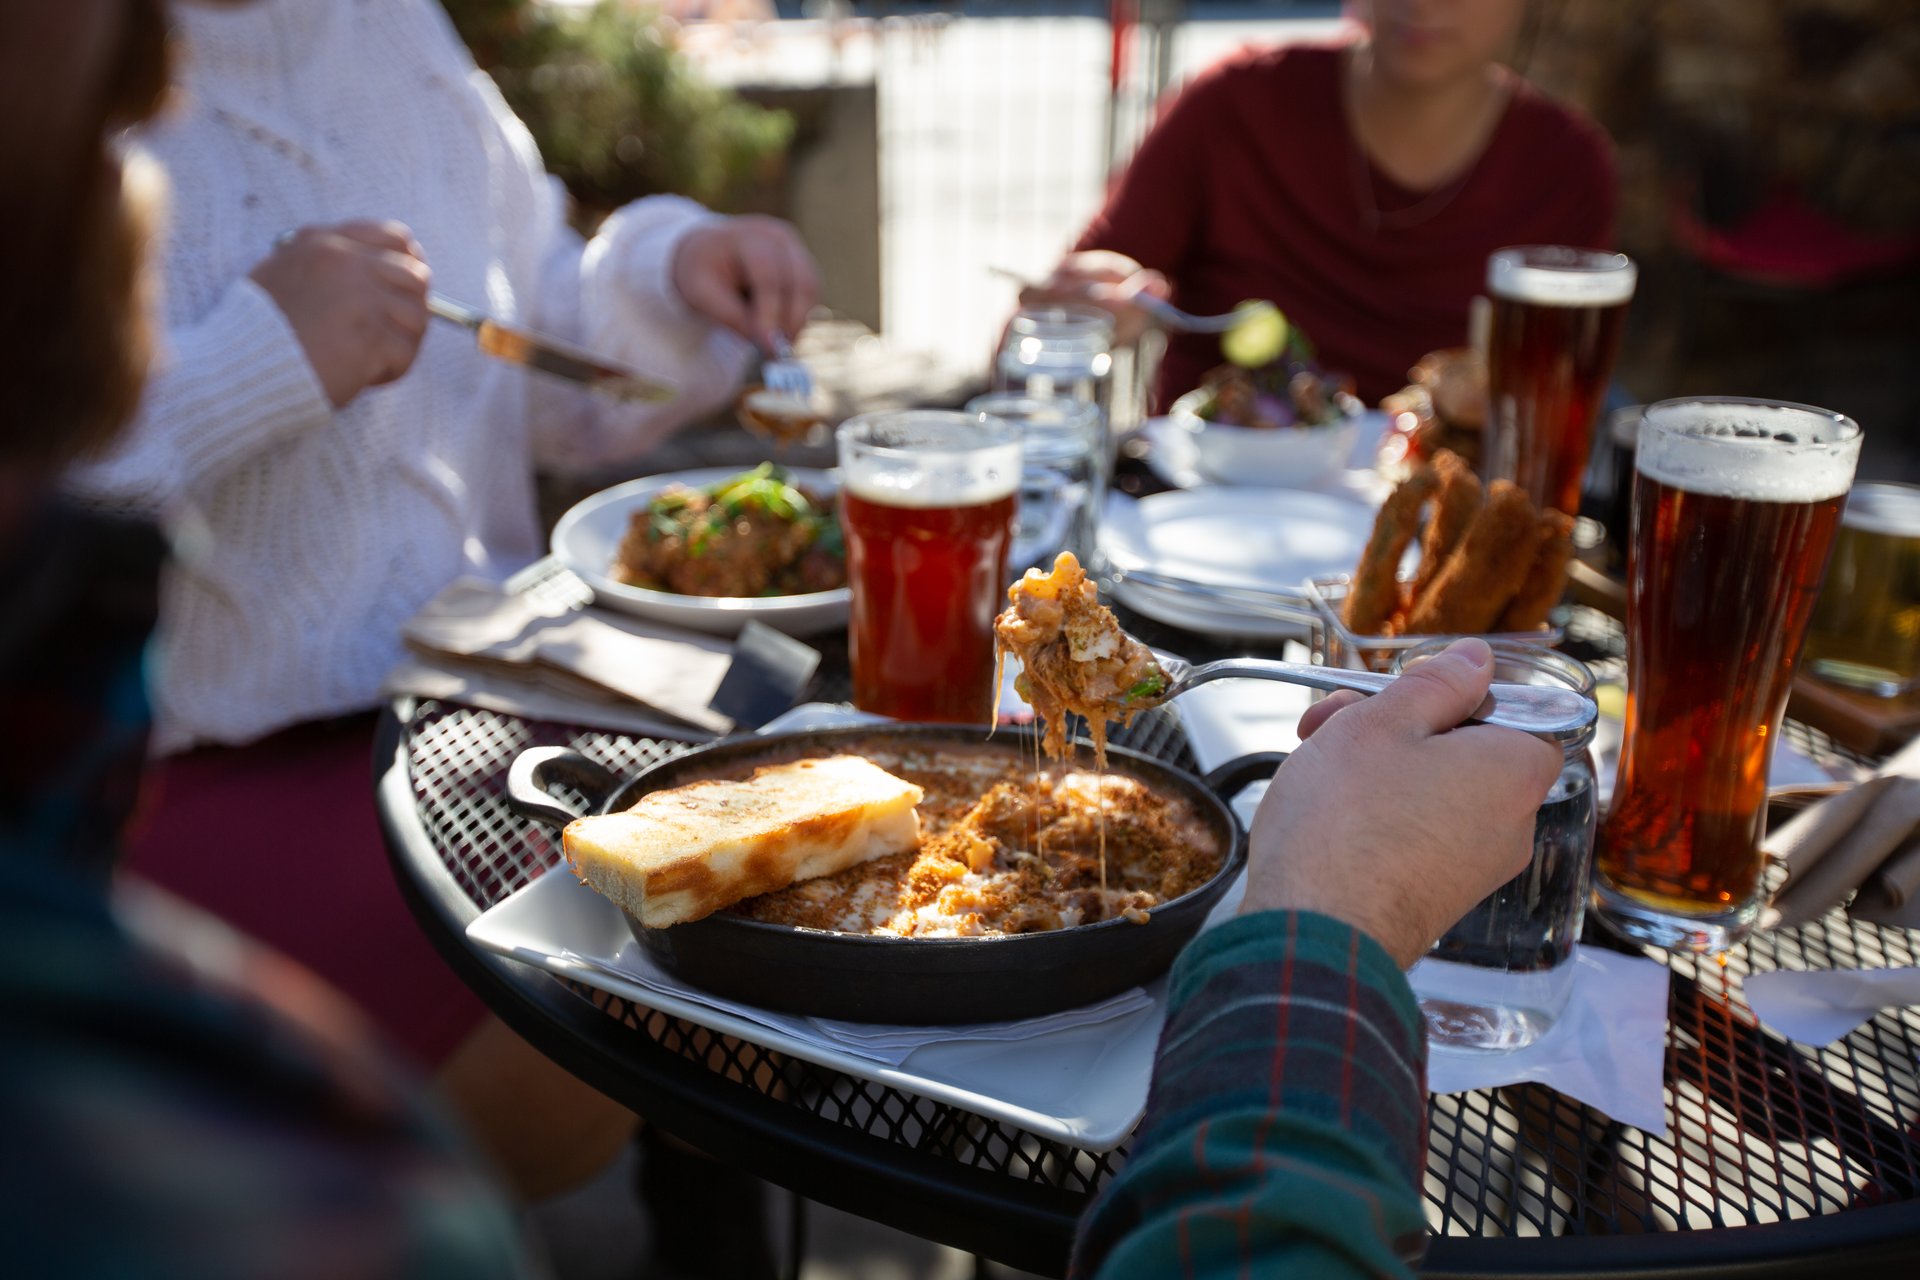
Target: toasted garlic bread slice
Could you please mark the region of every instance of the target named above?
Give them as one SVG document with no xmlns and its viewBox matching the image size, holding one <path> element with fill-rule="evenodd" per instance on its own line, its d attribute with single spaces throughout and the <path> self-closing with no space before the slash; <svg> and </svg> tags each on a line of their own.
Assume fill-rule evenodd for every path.
<svg viewBox="0 0 1920 1280">
<path fill-rule="evenodd" d="M 576 819 L 563 832 L 564 855 L 580 878 L 650 928 L 696 920 L 734 903 L 878 857 L 917 848 L 920 831 L 917 809 L 923 790 L 858 756 L 840 755 L 760 768 L 747 780 L 700 782 L 649 794 L 628 811 Z"/>
</svg>

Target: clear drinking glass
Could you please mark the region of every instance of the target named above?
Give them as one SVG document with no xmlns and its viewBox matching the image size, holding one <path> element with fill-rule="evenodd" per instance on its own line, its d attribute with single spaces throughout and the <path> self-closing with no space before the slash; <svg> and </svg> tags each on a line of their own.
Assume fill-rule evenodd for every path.
<svg viewBox="0 0 1920 1280">
<path fill-rule="evenodd" d="M 1599 838 L 1594 880 L 1595 910 L 1609 928 L 1631 940 L 1704 954 L 1723 953 L 1749 934 L 1763 904 L 1765 859 L 1761 849 L 1770 759 L 1779 735 L 1796 661 L 1823 577 L 1860 450 L 1861 429 L 1844 415 L 1806 406 L 1731 398 L 1662 401 L 1645 409 L 1638 439 L 1629 560 L 1627 706 L 1617 783 Z"/>
<path fill-rule="evenodd" d="M 1526 869 L 1481 901 L 1439 939 L 1407 975 L 1421 1005 L 1430 1045 L 1438 1049 L 1501 1051 L 1525 1047 L 1549 1030 L 1567 1006 L 1574 977 L 1573 948 L 1581 930 L 1587 898 L 1596 818 L 1595 766 L 1590 751 L 1592 727 L 1565 746 L 1563 768 L 1536 816 L 1532 857 Z M 1529 644 L 1493 643 L 1496 681 L 1562 686 L 1592 697 L 1596 681 L 1584 664 L 1561 653 Z M 1396 673 L 1443 651 L 1452 641 L 1438 638 L 1407 649 L 1395 663 Z"/>
<path fill-rule="evenodd" d="M 1021 435 L 1016 425 L 975 413 L 915 410 L 867 414 L 845 421 L 836 432 L 842 480 L 840 508 L 851 594 L 849 645 L 856 707 L 899 719 L 989 724 L 994 710 L 992 622 L 1003 601 L 1021 471 Z"/>
<path fill-rule="evenodd" d="M 1487 284 L 1491 305 L 1488 345 L 1489 411 L 1483 468 L 1488 479 L 1509 479 L 1520 485 L 1536 505 L 1576 515 L 1594 425 L 1611 377 L 1628 307 L 1636 286 L 1638 268 L 1627 256 L 1558 246 L 1523 246 L 1498 250 L 1489 258 Z"/>
<path fill-rule="evenodd" d="M 1021 309 L 1010 322 L 994 370 L 994 391 L 1018 393 L 1036 399 L 1063 397 L 1097 404 L 1105 421 L 1113 363 L 1112 348 L 1114 329 L 1112 317 L 1098 308 L 1060 305 Z"/>
<path fill-rule="evenodd" d="M 1085 565 L 1090 565 L 1096 548 L 1099 510 L 1104 495 L 1099 486 L 1099 452 L 1104 439 L 1099 411 L 1093 403 L 1060 397 L 1040 399 L 1009 393 L 989 393 L 967 402 L 966 410 L 1013 423 L 1021 429 L 1023 444 L 1023 473 L 1020 491 L 1016 545 L 1028 554 L 1032 564 L 1047 565 L 1060 550 L 1070 550 Z"/>
</svg>

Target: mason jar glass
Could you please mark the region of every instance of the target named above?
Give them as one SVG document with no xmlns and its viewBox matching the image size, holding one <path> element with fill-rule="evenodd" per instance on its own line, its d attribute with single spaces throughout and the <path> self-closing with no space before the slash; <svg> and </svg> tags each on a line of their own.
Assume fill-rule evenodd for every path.
<svg viewBox="0 0 1920 1280">
<path fill-rule="evenodd" d="M 1582 928 L 1588 896 L 1597 811 L 1591 728 L 1565 745 L 1562 771 L 1536 815 L 1532 858 L 1526 868 L 1475 906 L 1436 942 L 1407 975 L 1422 1007 L 1432 1048 L 1483 1052 L 1519 1049 L 1547 1032 L 1567 1007 L 1574 979 L 1573 948 Z M 1595 679 L 1583 663 L 1553 650 L 1517 643 L 1493 643 L 1495 681 L 1565 687 L 1592 698 Z M 1399 673 L 1445 649 L 1451 641 L 1441 638 L 1419 644 L 1400 654 L 1393 668 Z"/>
</svg>

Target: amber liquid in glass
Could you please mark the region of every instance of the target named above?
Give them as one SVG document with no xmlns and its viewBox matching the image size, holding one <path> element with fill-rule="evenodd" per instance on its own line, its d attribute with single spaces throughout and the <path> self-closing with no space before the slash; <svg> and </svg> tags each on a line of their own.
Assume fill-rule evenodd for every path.
<svg viewBox="0 0 1920 1280">
<path fill-rule="evenodd" d="M 1626 303 L 1606 306 L 1556 306 L 1495 296 L 1490 330 L 1488 365 L 1491 418 L 1489 429 L 1499 433 L 1488 454 L 1493 476 L 1513 479 L 1539 505 L 1578 515 L 1582 479 L 1589 456 L 1594 425 L 1612 373 L 1628 307 Z"/>
<path fill-rule="evenodd" d="M 983 503 L 957 506 L 891 506 L 846 490 L 840 497 L 851 593 L 849 639 L 856 707 L 905 720 L 991 724 L 998 690 L 992 687 L 994 660 L 992 622 L 1003 601 L 1016 502 L 1013 493 Z"/>
<path fill-rule="evenodd" d="M 1709 914 L 1753 900 L 1765 865 L 1761 852 L 1769 763 L 1780 730 L 1792 675 L 1844 505 L 1844 493 L 1813 502 L 1768 501 L 1690 492 L 1639 473 L 1635 482 L 1628 646 L 1631 677 L 1618 778 L 1611 808 L 1600 831 L 1596 865 L 1599 874 L 1627 896 L 1662 910 Z"/>
</svg>

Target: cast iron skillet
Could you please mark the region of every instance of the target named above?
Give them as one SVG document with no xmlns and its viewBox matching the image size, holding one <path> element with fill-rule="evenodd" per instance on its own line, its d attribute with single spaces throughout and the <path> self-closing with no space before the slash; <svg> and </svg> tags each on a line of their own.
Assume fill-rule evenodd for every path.
<svg viewBox="0 0 1920 1280">
<path fill-rule="evenodd" d="M 1163 974 L 1247 862 L 1245 835 L 1225 801 L 1249 781 L 1270 775 L 1283 756 L 1268 752 L 1233 760 L 1201 779 L 1136 751 L 1111 746 L 1109 767 L 1131 774 L 1162 793 L 1185 797 L 1227 852 L 1220 871 L 1200 888 L 1153 909 L 1145 925 L 1117 919 L 1062 930 L 987 938 L 890 938 L 769 924 L 722 913 L 663 929 L 644 928 L 629 916 L 629 927 L 657 964 L 694 986 L 768 1009 L 848 1020 L 908 1024 L 957 1024 L 1029 1017 L 1091 1003 Z M 509 771 L 509 801 L 521 814 L 559 828 L 582 814 L 623 811 L 651 791 L 673 787 L 737 763 L 739 777 L 770 757 L 832 754 L 851 740 L 895 739 L 928 745 L 984 745 L 1030 761 L 1036 757 L 1034 731 L 999 729 L 990 740 L 984 726 L 890 725 L 849 726 L 731 739 L 690 751 L 626 780 L 567 747 L 540 747 L 521 753 Z M 555 784 L 572 787 L 588 799 L 586 809 L 571 808 L 547 789 Z"/>
</svg>

